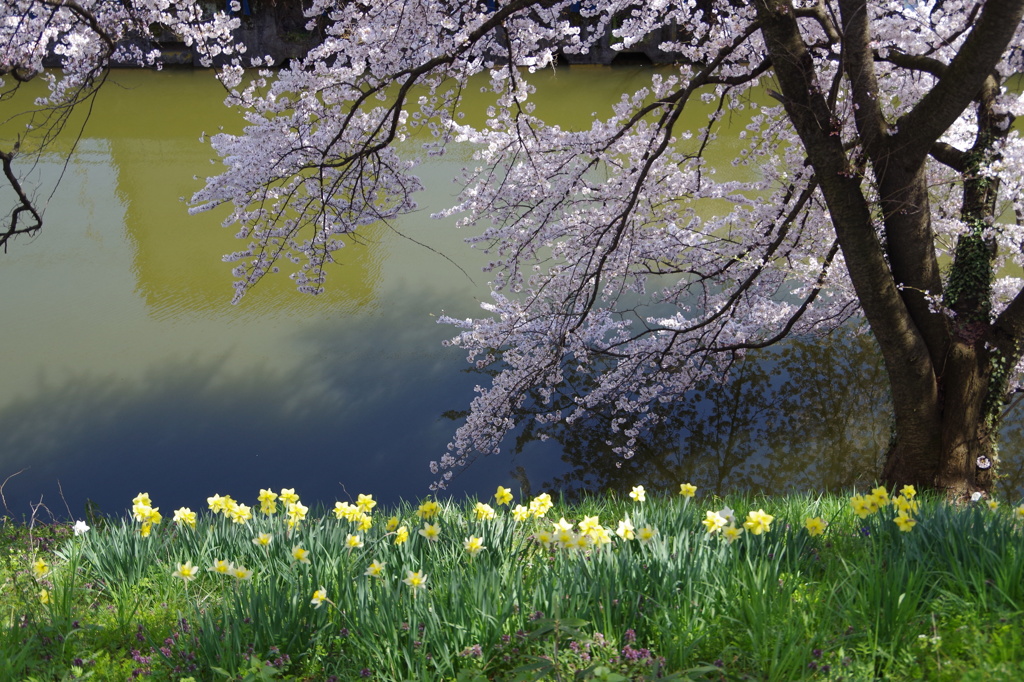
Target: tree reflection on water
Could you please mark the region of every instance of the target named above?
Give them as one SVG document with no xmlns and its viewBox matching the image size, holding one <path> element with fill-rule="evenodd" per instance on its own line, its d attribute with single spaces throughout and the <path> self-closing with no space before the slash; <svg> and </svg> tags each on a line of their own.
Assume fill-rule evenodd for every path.
<svg viewBox="0 0 1024 682">
<path fill-rule="evenodd" d="M 610 433 L 608 414 L 596 414 L 570 425 L 562 423 L 545 427 L 549 436 L 559 444 L 569 471 L 541 485 L 532 484 L 522 467 L 512 474 L 527 488 L 560 490 L 571 499 L 585 492 L 613 492 L 624 496 L 634 484 L 642 484 L 649 490 L 676 494 L 680 482 L 693 482 L 704 493 L 838 491 L 875 482 L 889 441 L 891 408 L 882 363 L 873 339 L 868 335 L 835 333 L 826 336 L 801 338 L 748 355 L 734 364 L 726 380 L 706 382 L 678 399 L 658 425 L 645 434 L 633 457 L 626 461 L 612 451 L 626 436 Z M 1001 435 L 1003 475 L 997 489 L 1001 498 L 1015 501 L 1024 482 L 1024 461 L 1020 449 L 1022 423 L 1015 404 Z M 517 453 L 540 437 L 538 424 L 526 418 L 512 450 Z M 556 403 L 568 406 L 573 396 L 563 392 Z"/>
</svg>

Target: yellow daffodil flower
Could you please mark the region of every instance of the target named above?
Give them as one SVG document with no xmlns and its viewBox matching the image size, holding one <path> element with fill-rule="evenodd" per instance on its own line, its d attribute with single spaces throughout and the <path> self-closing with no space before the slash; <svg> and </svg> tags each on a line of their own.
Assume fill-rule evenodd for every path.
<svg viewBox="0 0 1024 682">
<path fill-rule="evenodd" d="M 556 532 L 561 531 L 571 531 L 575 525 L 573 523 L 569 522 L 562 516 L 557 522 L 552 522 Z"/>
<path fill-rule="evenodd" d="M 694 497 L 697 490 L 696 486 L 689 483 L 680 484 L 679 494 L 688 499 Z"/>
<path fill-rule="evenodd" d="M 512 491 L 500 485 L 499 485 L 494 496 L 497 504 L 500 505 L 507 505 L 512 501 L 513 497 Z"/>
<path fill-rule="evenodd" d="M 598 516 L 585 516 L 578 524 L 579 531 L 582 533 L 588 533 L 601 526 Z"/>
<path fill-rule="evenodd" d="M 899 513 L 894 519 L 894 521 L 902 532 L 910 532 L 917 523 L 912 517 Z"/>
<path fill-rule="evenodd" d="M 769 531 L 774 518 L 773 516 L 764 512 L 762 508 L 748 513 L 747 521 L 744 522 L 743 527 L 755 535 L 760 535 L 762 532 Z"/>
<path fill-rule="evenodd" d="M 487 548 L 483 545 L 481 537 L 473 536 L 465 538 L 464 547 L 466 551 L 471 556 L 475 556 L 484 549 Z"/>
<path fill-rule="evenodd" d="M 241 524 L 245 523 L 252 518 L 251 507 L 243 504 L 235 504 L 229 511 L 228 515 L 232 522 Z"/>
<path fill-rule="evenodd" d="M 373 523 L 373 519 L 369 514 L 365 513 L 360 513 L 356 521 L 357 529 L 362 532 L 366 532 L 372 527 Z"/>
<path fill-rule="evenodd" d="M 415 593 L 418 590 L 425 589 L 428 576 L 425 574 L 418 571 L 413 571 L 409 570 L 407 573 L 407 577 L 403 579 L 403 582 L 409 586 Z"/>
<path fill-rule="evenodd" d="M 864 496 L 859 495 L 855 495 L 851 498 L 850 502 L 852 509 L 857 516 L 863 519 L 875 512 Z"/>
<path fill-rule="evenodd" d="M 823 534 L 827 524 L 821 517 L 812 517 L 805 520 L 804 525 L 809 534 L 813 537 Z"/>
<path fill-rule="evenodd" d="M 441 529 L 439 523 L 431 524 L 425 522 L 423 528 L 419 530 L 419 534 L 431 542 L 436 542 L 439 538 Z"/>
<path fill-rule="evenodd" d="M 617 530 L 615 534 L 624 540 L 633 540 L 636 536 L 634 527 L 630 520 L 627 518 L 619 521 Z"/>
<path fill-rule="evenodd" d="M 574 546 L 576 543 L 576 535 L 572 531 L 562 530 L 555 533 L 555 539 L 561 547 L 566 548 Z"/>
<path fill-rule="evenodd" d="M 386 566 L 386 563 L 374 560 L 365 571 L 364 576 L 383 578 L 383 572 Z"/>
<path fill-rule="evenodd" d="M 272 535 L 268 533 L 261 533 L 252 540 L 253 544 L 266 547 L 271 543 L 272 539 Z"/>
<path fill-rule="evenodd" d="M 179 526 L 185 525 L 195 529 L 197 518 L 197 514 L 186 507 L 183 507 L 175 510 L 173 517 L 173 522 Z"/>
<path fill-rule="evenodd" d="M 235 579 L 240 580 L 246 580 L 251 579 L 252 575 L 252 571 L 248 569 L 243 566 L 234 566 L 232 569 L 231 574 Z"/>
<path fill-rule="evenodd" d="M 327 601 L 327 594 L 325 589 L 322 585 L 320 588 L 314 591 L 311 601 L 311 603 L 315 608 L 319 608 L 323 602 Z"/>
<path fill-rule="evenodd" d="M 351 549 L 364 547 L 364 543 L 359 535 L 349 534 L 346 538 L 345 544 L 347 548 Z"/>
<path fill-rule="evenodd" d="M 293 547 L 292 552 L 292 556 L 295 561 L 306 564 L 310 564 L 309 551 L 297 545 Z"/>
<path fill-rule="evenodd" d="M 734 525 L 730 525 L 725 528 L 722 531 L 723 536 L 730 544 L 742 535 L 744 529 Z"/>
<path fill-rule="evenodd" d="M 396 529 L 395 533 L 395 537 L 394 544 L 397 546 L 402 544 L 408 541 L 409 535 L 408 528 L 403 525 Z"/>
<path fill-rule="evenodd" d="M 187 582 L 196 578 L 198 569 L 192 565 L 190 561 L 185 561 L 187 562 L 179 564 L 177 570 L 172 573 L 173 577 L 181 578 L 183 581 Z"/>
<path fill-rule="evenodd" d="M 1024 503 L 1014 509 L 1014 514 L 1017 519 L 1024 519 Z"/>
<path fill-rule="evenodd" d="M 998 508 L 999 504 L 998 500 L 992 499 L 988 499 L 986 503 L 990 510 L 994 511 Z"/>
<path fill-rule="evenodd" d="M 282 489 L 279 495 L 280 500 L 284 505 L 299 503 L 299 496 L 296 494 L 294 489 Z"/>
<path fill-rule="evenodd" d="M 391 532 L 397 529 L 399 525 L 400 521 L 398 516 L 393 516 L 388 519 L 385 526 L 386 532 Z"/>
<path fill-rule="evenodd" d="M 139 530 L 140 536 L 145 538 L 150 536 L 152 524 L 148 522 L 146 522 L 141 525 Z"/>
<path fill-rule="evenodd" d="M 377 503 L 373 498 L 372 495 L 360 494 L 357 497 L 356 505 L 360 512 L 366 513 L 370 513 Z"/>
<path fill-rule="evenodd" d="M 532 515 L 537 518 L 541 518 L 554 506 L 549 493 L 542 493 L 533 499 L 529 506 Z"/>
<path fill-rule="evenodd" d="M 554 537 L 551 532 L 542 530 L 534 534 L 534 540 L 539 543 L 545 547 L 548 547 L 554 541 Z"/>
<path fill-rule="evenodd" d="M 599 547 L 611 543 L 611 536 L 610 531 L 607 527 L 599 526 L 588 531 L 587 534 L 592 544 Z"/>
<path fill-rule="evenodd" d="M 46 576 L 49 572 L 49 567 L 45 561 L 41 558 L 37 558 L 32 564 L 32 571 L 35 578 L 40 579 Z"/>
<path fill-rule="evenodd" d="M 430 500 L 426 500 L 418 506 L 416 513 L 421 520 L 430 521 L 440 513 L 440 506 L 436 501 Z"/>
<path fill-rule="evenodd" d="M 50 592 L 46 589 L 41 589 L 38 594 L 39 600 L 41 604 L 46 605 L 50 603 Z"/>
<path fill-rule="evenodd" d="M 481 502 L 477 502 L 474 507 L 474 515 L 477 520 L 491 520 L 495 518 L 495 510 L 490 505 Z"/>
<path fill-rule="evenodd" d="M 646 498 L 646 493 L 643 485 L 633 486 L 629 495 L 635 502 L 644 502 Z"/>
<path fill-rule="evenodd" d="M 518 522 L 525 522 L 530 516 L 529 508 L 523 505 L 519 504 L 512 509 L 511 514 L 513 519 Z"/>
<path fill-rule="evenodd" d="M 917 492 L 914 486 L 909 484 L 902 487 L 900 492 L 902 496 L 908 499 L 912 499 L 916 496 Z"/>
<path fill-rule="evenodd" d="M 230 574 L 233 568 L 232 564 L 224 559 L 217 559 L 212 566 L 207 569 L 208 571 L 224 575 Z"/>
<path fill-rule="evenodd" d="M 727 525 L 727 520 L 717 512 L 713 511 L 706 511 L 706 518 L 702 520 L 702 524 L 705 525 L 707 534 L 711 534 L 719 531 Z"/>
<path fill-rule="evenodd" d="M 224 511 L 230 498 L 223 497 L 218 494 L 214 494 L 213 496 L 207 498 L 208 507 L 212 512 L 216 513 Z"/>
<path fill-rule="evenodd" d="M 266 515 L 273 515 L 277 513 L 277 502 L 278 494 L 269 489 L 260 489 L 258 500 L 260 504 L 260 511 Z"/>
<path fill-rule="evenodd" d="M 641 543 L 645 544 L 651 541 L 657 535 L 657 530 L 648 526 L 640 528 L 637 532 L 637 538 Z"/>
</svg>

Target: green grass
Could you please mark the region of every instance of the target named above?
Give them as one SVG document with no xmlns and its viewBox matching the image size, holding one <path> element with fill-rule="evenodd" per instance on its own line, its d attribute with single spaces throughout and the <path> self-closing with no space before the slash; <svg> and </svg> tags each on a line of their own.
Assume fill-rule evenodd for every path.
<svg viewBox="0 0 1024 682">
<path fill-rule="evenodd" d="M 860 519 L 845 496 L 818 496 L 698 498 L 649 497 L 645 502 L 596 496 L 519 520 L 492 499 L 495 518 L 477 518 L 474 501 L 441 503 L 439 540 L 431 542 L 417 532 L 425 525 L 413 503 L 371 512 L 372 526 L 363 531 L 331 510 L 312 510 L 290 530 L 284 508 L 240 522 L 207 510 L 193 527 L 164 518 L 144 537 L 135 517 L 94 519 L 92 530 L 76 536 L 69 524 L 18 524 L 7 519 L 0 530 L 4 559 L 0 568 L 0 680 L 262 680 L 611 680 L 686 679 L 735 680 L 1016 680 L 1024 677 L 1024 558 L 1021 514 L 1006 504 L 995 510 L 981 502 L 961 509 L 924 497 L 911 531 L 900 531 L 892 504 Z M 570 548 L 540 545 L 536 536 L 562 517 L 575 524 L 595 515 L 610 542 Z M 769 529 L 728 542 L 721 531 L 708 533 L 702 521 L 725 506 L 734 509 L 737 526 L 758 508 L 774 516 Z M 657 530 L 648 542 L 614 535 L 627 514 L 637 534 L 644 527 Z M 251 577 L 236 578 L 209 570 L 218 559 L 252 571 Z M 394 515 L 409 531 L 409 540 L 397 546 L 386 522 Z M 810 516 L 829 522 L 823 534 L 812 537 L 803 525 Z M 486 548 L 472 556 L 464 547 L 469 536 L 481 537 Z M 135 506 L 137 519 L 155 521 L 157 515 L 147 503 Z M 186 561 L 199 568 L 192 581 L 174 575 Z M 427 575 L 424 589 L 404 582 L 411 570 Z M 365 575 L 374 560 L 386 563 L 380 577 Z M 309 551 L 309 564 L 295 560 L 295 547 Z M 252 542 L 262 532 L 273 536 L 269 546 Z"/>
</svg>

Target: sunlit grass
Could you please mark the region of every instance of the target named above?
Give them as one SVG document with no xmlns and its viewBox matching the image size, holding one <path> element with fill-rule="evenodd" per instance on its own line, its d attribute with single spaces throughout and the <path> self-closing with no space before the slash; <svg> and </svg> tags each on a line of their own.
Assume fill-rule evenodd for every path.
<svg viewBox="0 0 1024 682">
<path fill-rule="evenodd" d="M 293 491 L 261 491 L 251 507 L 214 494 L 200 512 L 183 509 L 164 515 L 145 493 L 134 499 L 128 516 L 67 524 L 3 525 L 4 548 L 0 679 L 197 680 L 232 679 L 375 680 L 880 679 L 1019 679 L 1024 673 L 1022 509 L 980 501 L 960 509 L 904 489 L 902 496 L 877 489 L 844 496 L 704 497 L 685 486 L 671 499 L 635 489 L 629 497 L 590 496 L 568 506 L 542 497 L 519 501 L 502 488 L 490 500 L 422 501 L 382 510 L 368 494 L 328 509 L 307 508 Z"/>
</svg>

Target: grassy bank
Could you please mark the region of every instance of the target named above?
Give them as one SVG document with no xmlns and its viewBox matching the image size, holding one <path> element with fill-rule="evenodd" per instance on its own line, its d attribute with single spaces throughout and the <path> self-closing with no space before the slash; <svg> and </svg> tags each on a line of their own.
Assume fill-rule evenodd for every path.
<svg viewBox="0 0 1024 682">
<path fill-rule="evenodd" d="M 980 501 L 964 509 L 910 495 L 815 496 L 706 498 L 681 485 L 684 494 L 658 498 L 636 490 L 633 499 L 592 498 L 568 507 L 539 498 L 519 502 L 500 490 L 496 500 L 404 505 L 382 511 L 367 495 L 327 510 L 309 510 L 289 491 L 263 491 L 252 507 L 214 495 L 199 513 L 183 509 L 164 519 L 155 501 L 140 493 L 128 517 L 70 524 L 4 524 L 0 680 L 124 679 L 477 680 L 667 679 L 850 680 L 888 679 L 1024 679 L 1024 566 L 1022 509 Z"/>
</svg>

